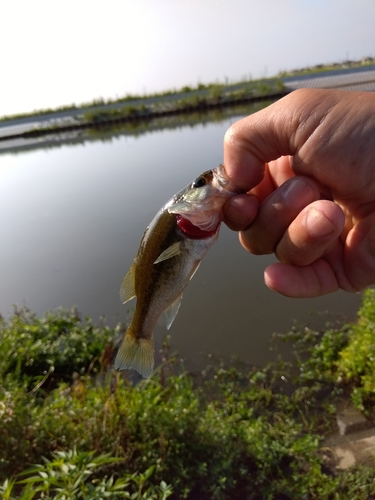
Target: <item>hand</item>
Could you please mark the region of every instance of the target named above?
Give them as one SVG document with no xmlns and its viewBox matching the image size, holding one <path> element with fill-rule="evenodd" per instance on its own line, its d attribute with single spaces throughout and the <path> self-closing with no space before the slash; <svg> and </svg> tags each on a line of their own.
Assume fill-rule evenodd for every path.
<svg viewBox="0 0 375 500">
<path fill-rule="evenodd" d="M 375 94 L 332 90 L 303 89 L 294 92 L 261 111 L 237 122 L 227 130 L 224 143 L 224 163 L 228 177 L 247 194 L 234 196 L 224 206 L 224 220 L 231 229 L 240 230 L 240 242 L 250 252 L 256 254 L 274 253 L 280 262 L 271 265 L 265 271 L 265 282 L 270 288 L 290 297 L 313 297 L 339 290 L 358 291 L 375 282 Z"/>
</svg>

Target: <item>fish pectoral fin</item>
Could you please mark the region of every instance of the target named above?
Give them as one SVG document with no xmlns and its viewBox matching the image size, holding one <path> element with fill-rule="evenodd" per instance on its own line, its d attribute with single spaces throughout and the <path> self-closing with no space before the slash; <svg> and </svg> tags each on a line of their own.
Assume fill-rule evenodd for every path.
<svg viewBox="0 0 375 500">
<path fill-rule="evenodd" d="M 155 260 L 154 264 L 156 264 L 163 261 L 171 258 L 180 254 L 181 252 L 181 247 L 180 249 L 181 244 L 180 242 L 176 242 L 169 247 L 161 253 L 157 259 Z"/>
<path fill-rule="evenodd" d="M 179 295 L 175 300 L 164 312 L 166 324 L 166 328 L 169 330 L 177 314 L 180 307 L 183 294 Z"/>
<path fill-rule="evenodd" d="M 134 262 L 125 276 L 122 282 L 120 289 L 120 297 L 123 303 L 127 302 L 136 296 L 135 289 L 135 271 L 136 263 Z"/>
<path fill-rule="evenodd" d="M 125 335 L 123 342 L 117 354 L 115 361 L 115 369 L 120 370 L 129 369 L 133 369 L 140 373 L 144 378 L 148 378 L 151 374 L 153 370 L 154 360 L 154 351 L 152 339 L 137 338 L 128 332 Z"/>
</svg>

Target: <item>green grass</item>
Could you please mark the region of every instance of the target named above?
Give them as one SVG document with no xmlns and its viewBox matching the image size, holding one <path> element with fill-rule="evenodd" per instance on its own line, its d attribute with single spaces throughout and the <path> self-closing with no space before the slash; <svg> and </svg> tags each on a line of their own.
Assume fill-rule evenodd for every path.
<svg viewBox="0 0 375 500">
<path fill-rule="evenodd" d="M 124 327 L 109 328 L 104 324 L 95 327 L 89 319 L 82 321 L 75 311 L 58 310 L 39 318 L 26 309 L 17 309 L 8 322 L 2 320 L 0 327 L 0 490 L 5 498 L 116 498 L 115 494 L 122 498 L 225 499 L 368 499 L 375 495 L 374 470 L 364 466 L 333 474 L 325 462 L 321 445 L 323 437 L 335 428 L 335 404 L 343 398 L 351 398 L 371 415 L 373 406 L 373 365 L 372 356 L 375 332 L 375 291 L 370 289 L 365 293 L 357 322 L 350 324 L 328 325 L 324 331 L 294 328 L 281 336 L 296 353 L 296 362 L 288 363 L 281 361 L 260 369 L 243 365 L 229 366 L 219 360 L 201 373 L 189 374 L 170 360 L 158 368 L 151 378 L 133 387 L 125 378 L 110 369 L 116 343 Z"/>
<path fill-rule="evenodd" d="M 84 144 L 89 141 L 92 142 L 109 142 L 113 141 L 113 137 L 117 137 L 123 135 L 138 137 L 144 134 L 148 134 L 164 130 L 174 130 L 178 128 L 187 127 L 192 128 L 214 122 L 219 123 L 229 119 L 253 113 L 271 104 L 275 101 L 271 99 L 266 99 L 255 102 L 234 105 L 229 107 L 220 107 L 207 110 L 197 110 L 187 113 L 164 116 L 160 116 L 156 118 L 150 119 L 127 121 L 95 125 L 71 133 L 71 139 L 67 141 L 72 144 Z M 43 149 L 52 149 L 62 147 L 65 142 L 58 140 L 54 141 L 53 138 L 58 139 L 53 129 L 50 129 L 51 135 L 43 145 Z M 27 151 L 32 151 L 37 147 L 32 140 L 30 145 L 24 146 L 19 150 L 15 149 L 12 153 L 14 155 Z"/>
<path fill-rule="evenodd" d="M 327 64 L 319 64 L 315 66 L 303 68 L 298 69 L 290 71 L 283 71 L 279 72 L 277 76 L 280 78 L 291 76 L 304 75 L 318 73 L 323 72 L 327 72 L 335 70 L 351 68 L 358 68 L 367 66 L 375 64 L 375 58 L 370 56 L 358 61 L 345 61 L 341 63 Z"/>
<path fill-rule="evenodd" d="M 206 91 L 204 95 L 196 95 L 190 88 L 185 96 L 178 99 L 168 100 L 168 96 L 164 99 L 153 103 L 127 104 L 119 106 L 115 108 L 101 108 L 88 110 L 83 113 L 78 123 L 92 127 L 104 125 L 116 121 L 145 121 L 149 122 L 152 119 L 162 118 L 166 116 L 177 115 L 182 113 L 189 114 L 196 112 L 205 112 L 219 106 L 233 106 L 244 101 L 257 100 L 282 93 L 284 88 L 282 82 L 278 80 L 272 81 L 270 80 L 266 82 L 260 82 L 248 83 L 239 88 L 224 87 L 223 85 L 213 85 L 207 86 Z M 33 136 L 45 133 L 50 133 L 62 127 L 54 124 L 31 129 L 29 133 L 24 133 Z"/>
<path fill-rule="evenodd" d="M 225 84 L 213 83 L 204 84 L 199 82 L 196 86 L 191 86 L 187 85 L 179 89 L 168 90 L 147 95 L 134 95 L 128 94 L 117 99 L 105 99 L 101 97 L 85 103 L 65 105 L 51 109 L 52 108 L 38 110 L 28 113 L 21 113 L 10 115 L 0 117 L 0 121 L 14 120 L 27 117 L 46 115 L 62 111 L 75 111 L 87 108 L 98 107 L 102 107 L 108 104 L 124 104 L 123 109 L 127 108 L 126 103 L 136 100 L 142 100 L 155 97 L 160 98 L 164 98 L 167 102 L 169 97 L 183 93 L 193 93 L 198 90 L 204 90 L 212 99 L 212 94 L 216 92 L 223 93 L 224 87 L 228 95 L 232 94 L 231 89 L 239 85 L 242 87 L 239 91 L 233 90 L 234 94 L 241 93 L 248 96 L 249 86 L 253 89 L 257 88 L 260 93 L 265 91 L 270 92 L 269 83 L 265 84 L 263 79 L 258 80 L 243 80 L 229 84 L 226 80 Z M 369 57 L 361 61 L 346 61 L 342 63 L 321 65 L 289 71 L 282 71 L 277 75 L 272 78 L 266 80 L 266 82 L 277 82 L 280 92 L 282 90 L 280 78 L 297 75 L 312 74 L 318 72 L 335 70 L 340 68 L 359 67 L 374 64 L 375 58 Z M 189 96 L 188 100 L 192 99 Z"/>
<path fill-rule="evenodd" d="M 99 98 L 87 103 L 66 105 L 52 109 L 35 110 L 29 113 L 22 113 L 0 117 L 0 121 L 14 120 L 34 116 L 46 115 L 64 111 L 78 111 L 82 110 L 84 115 L 92 118 L 95 116 L 100 117 L 103 112 L 108 120 L 111 117 L 126 116 L 130 113 L 138 113 L 145 110 L 152 111 L 167 107 L 174 106 L 179 109 L 199 103 L 213 103 L 226 97 L 232 99 L 237 97 L 242 98 L 246 97 L 267 95 L 271 92 L 280 92 L 283 88 L 281 81 L 277 78 L 271 78 L 266 80 L 258 80 L 242 81 L 229 84 L 204 84 L 200 83 L 195 86 L 185 86 L 181 89 L 169 90 L 147 95 L 129 95 L 116 99 L 107 99 Z M 145 105 L 144 100 L 158 98 L 161 103 L 153 105 Z M 102 109 L 106 106 L 112 104 L 117 104 L 116 109 Z M 201 97 L 194 95 L 196 91 L 201 91 L 205 94 Z M 188 94 L 180 100 L 174 98 L 181 94 Z M 140 101 L 139 105 L 132 103 L 132 101 Z M 99 108 L 96 110 L 88 109 L 86 108 Z M 239 85 L 241 88 L 238 90 L 235 88 Z"/>
<path fill-rule="evenodd" d="M 103 500 L 105 498 L 124 498 L 152 500 L 164 500 L 171 495 L 172 489 L 162 481 L 159 486 L 146 485 L 155 468 L 151 467 L 143 474 L 126 474 L 122 477 L 115 479 L 113 475 L 108 477 L 105 473 L 108 466 L 123 461 L 120 459 L 112 458 L 105 454 L 94 457 L 94 453 L 78 452 L 74 449 L 66 452 L 62 451 L 53 453 L 51 460 L 43 458 L 43 464 L 38 464 L 20 474 L 18 479 L 5 480 L 0 487 L 0 493 L 4 500 L 18 499 L 23 500 L 30 500 L 34 498 L 59 499 L 59 500 L 68 499 Z"/>
</svg>

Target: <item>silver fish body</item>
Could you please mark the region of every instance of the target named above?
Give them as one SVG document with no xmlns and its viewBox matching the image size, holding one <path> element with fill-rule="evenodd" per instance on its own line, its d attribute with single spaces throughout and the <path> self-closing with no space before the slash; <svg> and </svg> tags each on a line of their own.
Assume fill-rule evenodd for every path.
<svg viewBox="0 0 375 500">
<path fill-rule="evenodd" d="M 180 306 L 183 291 L 198 268 L 201 260 L 217 239 L 222 218 L 222 206 L 228 198 L 238 192 L 235 187 L 233 189 L 225 175 L 224 167 L 222 165 L 215 169 L 205 172 L 192 183 L 174 196 L 157 214 L 146 230 L 140 244 L 137 256 L 122 283 L 120 293 L 123 304 L 137 296 L 137 303 L 132 321 L 125 335 L 123 343 L 118 352 L 115 362 L 115 369 L 134 369 L 147 378 L 153 372 L 154 354 L 152 335 L 156 322 L 163 311 L 165 315 L 167 329 L 171 326 Z"/>
</svg>

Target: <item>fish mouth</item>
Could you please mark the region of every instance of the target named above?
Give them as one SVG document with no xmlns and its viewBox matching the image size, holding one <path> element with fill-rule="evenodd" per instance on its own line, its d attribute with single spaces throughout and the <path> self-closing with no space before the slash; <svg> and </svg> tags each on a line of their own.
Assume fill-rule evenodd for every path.
<svg viewBox="0 0 375 500">
<path fill-rule="evenodd" d="M 226 173 L 224 165 L 220 164 L 218 167 L 212 170 L 213 178 L 212 185 L 221 192 L 222 189 L 238 194 L 242 192 L 231 180 Z"/>
<path fill-rule="evenodd" d="M 222 208 L 226 200 L 241 191 L 231 182 L 226 173 L 223 165 L 219 165 L 219 167 L 205 172 L 195 181 L 177 196 L 168 207 L 169 213 L 180 215 L 184 218 L 189 220 L 192 224 L 205 231 L 211 231 L 219 225 L 223 217 Z M 200 183 L 203 178 L 202 185 Z"/>
</svg>

